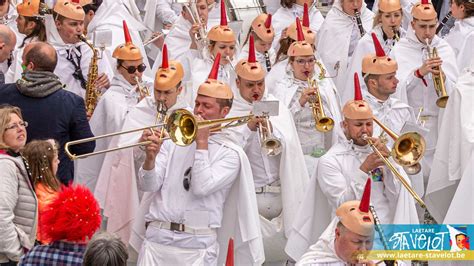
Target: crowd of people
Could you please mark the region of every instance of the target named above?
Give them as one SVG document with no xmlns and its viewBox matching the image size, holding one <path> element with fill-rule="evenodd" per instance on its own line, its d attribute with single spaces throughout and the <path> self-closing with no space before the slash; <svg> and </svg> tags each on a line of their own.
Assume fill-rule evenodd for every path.
<svg viewBox="0 0 474 266">
<path fill-rule="evenodd" d="M 174 1 L 170 0 L 56 0 L 0 0 L 0 265 L 182 265 L 373 265 L 378 262 L 357 255 L 372 249 L 375 239 L 385 239 L 378 229 L 379 224 L 473 224 L 474 110 L 474 0 L 405 1 L 377 0 L 371 10 L 363 0 L 335 0 L 327 13 L 320 10 L 321 2 L 310 0 L 260 1 L 252 21 L 236 21 L 233 1 L 213 0 Z"/>
</svg>

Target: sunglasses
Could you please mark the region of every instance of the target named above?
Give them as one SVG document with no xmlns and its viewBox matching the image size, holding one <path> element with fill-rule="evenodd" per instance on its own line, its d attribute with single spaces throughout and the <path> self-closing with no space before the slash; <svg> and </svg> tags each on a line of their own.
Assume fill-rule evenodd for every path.
<svg viewBox="0 0 474 266">
<path fill-rule="evenodd" d="M 133 74 L 138 70 L 139 73 L 141 73 L 145 71 L 146 67 L 147 66 L 143 63 L 137 66 L 130 66 L 126 67 L 122 65 L 119 66 L 123 68 L 130 74 Z"/>
</svg>

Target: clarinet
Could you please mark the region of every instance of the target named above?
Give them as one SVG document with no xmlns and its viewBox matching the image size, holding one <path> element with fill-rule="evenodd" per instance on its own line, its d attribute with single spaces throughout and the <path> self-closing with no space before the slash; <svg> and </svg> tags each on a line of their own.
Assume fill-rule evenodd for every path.
<svg viewBox="0 0 474 266">
<path fill-rule="evenodd" d="M 450 10 L 447 14 L 442 20 L 438 26 L 436 30 L 436 34 L 438 34 L 446 25 L 448 21 L 452 16 L 452 12 Z"/>
<path fill-rule="evenodd" d="M 359 11 L 357 10 L 359 9 L 354 9 L 354 14 L 357 24 L 358 27 L 360 32 L 360 36 L 362 37 L 365 33 L 365 31 L 362 24 L 361 17 L 360 17 L 361 15 Z"/>
<path fill-rule="evenodd" d="M 270 72 L 271 68 L 271 64 L 269 55 L 268 51 L 265 51 L 264 53 L 266 66 L 267 72 Z"/>
<path fill-rule="evenodd" d="M 381 223 L 379 219 L 375 210 L 374 206 L 370 205 L 369 209 L 372 214 L 374 219 L 374 223 L 375 229 L 379 235 L 385 250 L 389 250 L 389 247 L 382 228 L 381 225 Z M 390 266 L 397 265 L 396 261 L 390 260 L 384 260 L 384 263 L 388 266 Z"/>
</svg>

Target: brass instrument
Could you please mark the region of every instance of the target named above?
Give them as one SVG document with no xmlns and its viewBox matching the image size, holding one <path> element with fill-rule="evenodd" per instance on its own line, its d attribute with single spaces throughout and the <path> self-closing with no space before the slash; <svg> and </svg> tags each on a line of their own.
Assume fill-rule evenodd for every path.
<svg viewBox="0 0 474 266">
<path fill-rule="evenodd" d="M 323 104 L 319 90 L 319 89 L 315 80 L 308 78 L 308 84 L 309 88 L 315 88 L 316 90 L 315 95 L 310 97 L 309 101 L 308 101 L 312 110 L 313 117 L 316 123 L 315 127 L 317 131 L 322 132 L 327 132 L 332 130 L 334 126 L 334 120 L 331 118 L 326 116 L 324 111 Z"/>
<path fill-rule="evenodd" d="M 87 82 L 86 84 L 85 103 L 86 112 L 88 116 L 92 115 L 97 104 L 100 96 L 100 92 L 95 88 L 95 83 L 98 77 L 98 52 L 90 41 L 86 37 L 85 35 L 77 35 L 80 40 L 88 45 L 91 50 L 92 48 L 93 55 L 90 62 L 89 67 Z"/>
<path fill-rule="evenodd" d="M 445 85 L 444 74 L 440 66 L 434 68 L 434 69 L 439 71 L 439 74 L 432 74 L 432 78 L 434 83 L 434 87 L 436 92 L 438 96 L 438 98 L 436 102 L 436 105 L 441 108 L 445 108 L 449 97 L 447 93 Z M 428 50 L 428 58 L 430 59 L 439 57 L 438 55 L 437 48 L 435 47 L 431 47 L 429 43 L 429 39 L 425 39 L 426 42 Z"/>
<path fill-rule="evenodd" d="M 418 203 L 422 208 L 426 208 L 426 205 L 419 195 L 418 195 L 410 185 L 389 160 L 383 156 L 379 149 L 376 148 L 375 145 L 372 140 L 370 140 L 369 136 L 365 133 L 362 137 L 371 147 L 376 154 L 382 159 L 385 164 L 401 183 L 408 191 Z M 392 158 L 396 159 L 396 156 Z M 395 149 L 392 149 L 392 153 L 393 151 Z M 394 146 L 395 147 L 396 143 Z"/>
<path fill-rule="evenodd" d="M 209 43 L 209 41 L 207 38 L 207 26 L 199 15 L 196 4 L 196 1 L 190 1 L 186 3 L 183 3 L 183 7 L 187 9 L 189 14 L 190 14 L 193 21 L 193 24 L 198 24 L 200 25 L 198 33 L 195 34 L 195 39 L 198 45 L 198 50 L 200 50 L 207 47 Z"/>
<path fill-rule="evenodd" d="M 268 117 L 269 116 L 264 114 L 263 118 L 264 118 L 265 122 L 263 123 L 258 123 L 258 129 L 260 137 L 262 151 L 268 156 L 275 156 L 281 153 L 282 149 L 282 145 L 280 140 L 273 135 L 273 129 Z M 265 123 L 266 126 L 262 125 Z"/>
<path fill-rule="evenodd" d="M 234 72 L 235 74 L 236 72 L 234 65 L 232 64 L 232 60 L 229 56 L 225 56 L 225 58 L 228 62 L 231 68 Z"/>
<path fill-rule="evenodd" d="M 161 32 L 156 32 L 158 33 L 153 33 L 147 40 L 143 41 L 143 46 L 146 46 L 152 43 L 156 40 L 165 35 L 167 35 Z"/>
<path fill-rule="evenodd" d="M 362 37 L 365 33 L 361 19 L 361 15 L 358 9 L 354 9 L 354 16 L 356 20 L 358 28 L 359 28 L 360 33 L 360 37 Z"/>
<path fill-rule="evenodd" d="M 369 209 L 373 216 L 374 220 L 374 225 L 375 229 L 379 235 L 383 246 L 386 251 L 390 250 L 389 246 L 384 234 L 381 224 L 380 219 L 379 219 L 374 207 L 375 206 L 370 205 Z M 398 262 L 393 260 L 385 260 L 384 263 L 388 266 L 398 265 Z"/>
<path fill-rule="evenodd" d="M 392 30 L 394 34 L 394 38 L 396 42 L 397 40 L 397 43 L 400 39 L 400 35 L 399 32 L 396 28 L 396 26 L 394 26 L 393 25 Z"/>
<path fill-rule="evenodd" d="M 142 99 L 148 96 L 150 96 L 150 92 L 148 87 L 144 85 L 142 81 L 136 76 L 135 75 L 134 80 L 135 80 L 137 84 L 137 88 L 140 96 L 140 99 Z"/>
<path fill-rule="evenodd" d="M 195 139 L 197 134 L 197 130 L 201 128 L 212 127 L 211 132 L 217 131 L 221 129 L 239 126 L 248 122 L 253 116 L 253 115 L 212 120 L 197 121 L 193 114 L 185 109 L 177 109 L 168 116 L 163 123 L 153 125 L 130 130 L 106 134 L 98 136 L 67 142 L 64 148 L 66 153 L 71 160 L 81 159 L 91 156 L 119 150 L 139 146 L 147 145 L 151 143 L 151 141 L 145 141 L 120 147 L 78 155 L 72 154 L 69 150 L 71 146 L 110 137 L 161 127 L 163 129 L 168 133 L 169 137 L 163 138 L 163 140 L 171 139 L 177 146 L 189 146 Z"/>
</svg>

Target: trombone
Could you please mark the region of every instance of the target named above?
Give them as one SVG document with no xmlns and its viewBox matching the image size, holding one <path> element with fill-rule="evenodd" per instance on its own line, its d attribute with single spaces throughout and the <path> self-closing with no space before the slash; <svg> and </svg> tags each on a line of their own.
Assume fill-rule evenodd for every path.
<svg viewBox="0 0 474 266">
<path fill-rule="evenodd" d="M 436 101 L 436 105 L 441 108 L 445 108 L 449 97 L 447 93 L 445 85 L 444 74 L 441 68 L 441 66 L 438 66 L 433 69 L 440 71 L 439 72 L 438 74 L 432 74 L 432 77 L 436 94 L 438 95 L 438 99 Z M 437 48 L 435 47 L 431 47 L 429 43 L 429 39 L 425 40 L 427 46 L 428 52 L 428 58 L 430 59 L 439 57 L 438 55 Z"/>
<path fill-rule="evenodd" d="M 334 126 L 334 120 L 331 118 L 326 116 L 324 111 L 323 104 L 319 90 L 319 89 L 315 80 L 308 78 L 308 82 L 309 88 L 315 88 L 316 90 L 315 95 L 310 97 L 309 102 L 313 117 L 316 123 L 315 127 L 317 131 L 322 132 L 327 132 L 332 130 Z"/>
<path fill-rule="evenodd" d="M 265 114 L 261 117 L 264 119 L 265 126 L 263 123 L 258 123 L 258 129 L 261 142 L 261 148 L 264 153 L 268 156 L 275 156 L 281 153 L 282 149 L 282 145 L 280 140 L 273 135 L 273 129 L 271 123 L 270 123 L 268 114 L 263 113 Z"/>
<path fill-rule="evenodd" d="M 195 139 L 197 134 L 197 130 L 201 128 L 212 127 L 211 131 L 213 132 L 225 128 L 236 127 L 248 122 L 254 116 L 252 115 L 211 120 L 197 121 L 193 114 L 189 111 L 185 109 L 177 109 L 170 114 L 164 122 L 144 127 L 118 132 L 67 142 L 65 145 L 65 152 L 71 160 L 81 159 L 87 157 L 105 153 L 133 147 L 147 145 L 151 143 L 151 141 L 145 141 L 120 147 L 97 151 L 80 155 L 72 154 L 69 147 L 76 145 L 110 137 L 142 131 L 148 129 L 158 128 L 160 127 L 168 133 L 169 137 L 163 138 L 163 140 L 169 139 L 179 146 L 189 146 Z"/>
</svg>

